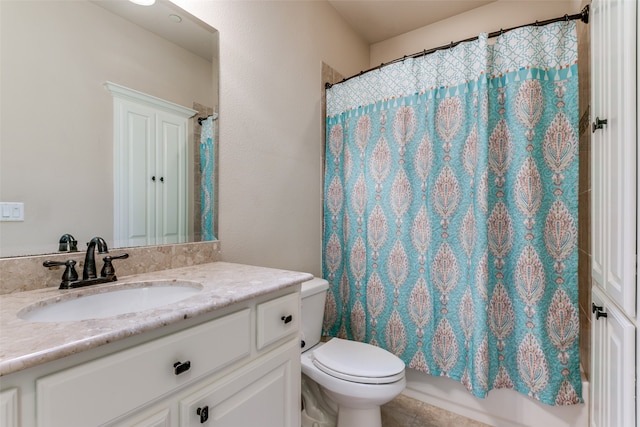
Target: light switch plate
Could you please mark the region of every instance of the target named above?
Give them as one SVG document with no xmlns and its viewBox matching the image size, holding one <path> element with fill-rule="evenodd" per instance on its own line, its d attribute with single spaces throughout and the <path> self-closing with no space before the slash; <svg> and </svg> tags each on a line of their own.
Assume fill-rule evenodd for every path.
<svg viewBox="0 0 640 427">
<path fill-rule="evenodd" d="M 24 221 L 24 203 L 20 202 L 0 202 L 0 221 Z"/>
</svg>

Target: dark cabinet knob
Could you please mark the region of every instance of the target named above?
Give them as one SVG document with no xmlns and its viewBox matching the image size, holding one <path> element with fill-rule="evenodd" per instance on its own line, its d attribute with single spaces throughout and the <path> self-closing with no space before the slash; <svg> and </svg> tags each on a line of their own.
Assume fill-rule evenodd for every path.
<svg viewBox="0 0 640 427">
<path fill-rule="evenodd" d="M 599 306 L 594 303 L 592 303 L 592 313 L 595 313 L 596 317 L 597 320 L 601 318 L 602 317 L 608 317 L 606 312 L 602 310 L 605 308 L 603 306 Z"/>
<path fill-rule="evenodd" d="M 196 412 L 199 417 L 200 421 L 201 424 L 206 422 L 208 419 L 208 406 L 205 406 L 201 408 L 197 408 L 197 410 Z"/>
<path fill-rule="evenodd" d="M 175 375 L 179 375 L 189 370 L 191 366 L 190 360 L 185 362 L 178 362 L 174 363 L 173 368 L 174 366 L 174 371 Z"/>
<path fill-rule="evenodd" d="M 288 315 L 286 316 L 282 316 L 281 319 L 284 323 L 285 324 L 287 324 L 291 322 L 292 320 L 292 315 Z"/>
<path fill-rule="evenodd" d="M 595 133 L 596 130 L 601 129 L 607 124 L 607 119 L 601 119 L 597 117 L 596 118 L 594 123 L 593 121 L 592 128 L 592 133 Z"/>
</svg>

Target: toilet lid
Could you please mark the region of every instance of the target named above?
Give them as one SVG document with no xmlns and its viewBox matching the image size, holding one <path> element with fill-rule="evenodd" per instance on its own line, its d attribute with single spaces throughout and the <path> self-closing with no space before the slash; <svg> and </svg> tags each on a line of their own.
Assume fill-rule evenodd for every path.
<svg viewBox="0 0 640 427">
<path fill-rule="evenodd" d="M 392 383 L 403 378 L 405 366 L 404 362 L 396 356 L 381 348 L 369 344 L 337 338 L 333 338 L 313 352 L 314 364 L 321 370 L 328 374 L 338 378 L 359 383 L 376 384 Z"/>
</svg>

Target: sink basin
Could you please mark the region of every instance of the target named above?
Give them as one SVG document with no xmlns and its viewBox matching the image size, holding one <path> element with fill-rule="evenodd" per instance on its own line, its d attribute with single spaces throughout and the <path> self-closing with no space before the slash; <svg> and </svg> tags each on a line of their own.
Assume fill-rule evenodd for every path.
<svg viewBox="0 0 640 427">
<path fill-rule="evenodd" d="M 17 314 L 20 319 L 38 322 L 56 322 L 106 318 L 129 313 L 135 313 L 172 304 L 198 294 L 202 289 L 202 285 L 194 282 L 182 281 L 167 281 L 165 282 L 155 282 L 128 284 L 126 288 L 116 288 L 104 292 L 87 295 L 83 293 L 79 296 L 61 300 L 58 298 L 33 304 L 23 309 Z"/>
</svg>

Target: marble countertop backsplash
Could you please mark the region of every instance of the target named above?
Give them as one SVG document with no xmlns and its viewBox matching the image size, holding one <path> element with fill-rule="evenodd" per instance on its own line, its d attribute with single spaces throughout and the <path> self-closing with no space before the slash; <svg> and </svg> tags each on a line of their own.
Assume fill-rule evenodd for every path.
<svg viewBox="0 0 640 427">
<path fill-rule="evenodd" d="M 5 375 L 88 350 L 102 345 L 165 326 L 301 283 L 312 278 L 312 274 L 222 262 L 215 262 L 125 276 L 118 273 L 120 279 L 116 282 L 68 290 L 58 290 L 57 286 L 21 292 L 17 291 L 0 296 L 0 376 Z M 203 286 L 203 290 L 196 295 L 166 306 L 135 313 L 129 313 L 107 318 L 62 322 L 34 322 L 20 319 L 17 314 L 27 306 L 42 304 L 52 300 L 63 299 L 107 291 L 136 282 L 170 281 L 175 279 L 197 282 Z"/>
<path fill-rule="evenodd" d="M 128 259 L 114 260 L 113 265 L 118 277 L 201 264 L 220 260 L 220 241 L 208 241 L 191 243 L 110 249 L 109 255 L 114 256 L 125 253 L 130 255 Z M 55 267 L 47 268 L 43 266 L 43 261 L 65 261 L 73 258 L 77 263 L 75 267 L 81 278 L 84 264 L 85 251 L 5 258 L 0 258 L 0 294 L 6 294 L 59 286 L 65 267 Z M 104 255 L 95 253 L 97 272 L 102 268 Z"/>
</svg>

